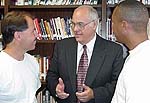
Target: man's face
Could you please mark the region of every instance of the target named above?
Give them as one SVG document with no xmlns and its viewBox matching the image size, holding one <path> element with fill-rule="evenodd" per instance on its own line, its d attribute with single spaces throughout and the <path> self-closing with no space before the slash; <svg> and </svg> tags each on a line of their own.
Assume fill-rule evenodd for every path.
<svg viewBox="0 0 150 103">
<path fill-rule="evenodd" d="M 118 14 L 117 9 L 115 9 L 112 15 L 112 28 L 116 38 L 118 42 L 121 42 L 123 40 L 121 39 L 123 35 L 122 34 L 123 30 L 122 32 L 122 23 L 118 16 Z"/>
<path fill-rule="evenodd" d="M 94 23 L 95 21 L 90 19 L 88 15 L 88 13 L 87 9 L 81 8 L 83 9 L 76 10 L 73 15 L 72 20 L 72 28 L 74 32 L 74 35 L 76 39 L 76 41 L 82 43 L 80 44 L 85 44 L 89 42 L 94 36 L 96 29 L 95 23 Z"/>
<path fill-rule="evenodd" d="M 35 29 L 34 24 L 32 19 L 28 17 L 26 17 L 28 24 L 28 29 L 25 29 L 27 30 L 20 32 L 23 34 L 21 34 L 22 36 L 21 40 L 22 38 L 22 40 L 21 44 L 23 49 L 26 51 L 33 50 L 35 48 L 37 33 L 36 34 Z"/>
</svg>

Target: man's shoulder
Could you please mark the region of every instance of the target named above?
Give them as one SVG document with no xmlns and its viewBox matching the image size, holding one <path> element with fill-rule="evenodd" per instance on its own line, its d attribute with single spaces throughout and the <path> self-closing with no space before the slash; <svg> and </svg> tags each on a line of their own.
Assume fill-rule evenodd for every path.
<svg viewBox="0 0 150 103">
<path fill-rule="evenodd" d="M 25 53 L 24 56 L 29 60 L 35 60 L 35 56 L 28 53 Z"/>
<path fill-rule="evenodd" d="M 0 60 L 4 60 L 3 61 L 7 59 L 11 59 L 9 58 L 10 56 L 8 54 L 3 51 L 0 51 Z"/>
<path fill-rule="evenodd" d="M 75 40 L 75 37 L 71 37 L 69 38 L 65 38 L 61 40 L 58 41 L 60 42 L 71 42 Z"/>
<path fill-rule="evenodd" d="M 110 40 L 107 40 L 99 36 L 97 36 L 97 41 L 100 42 L 105 45 L 112 47 L 120 47 L 122 46 L 118 43 Z"/>
<path fill-rule="evenodd" d="M 56 44 L 63 45 L 74 45 L 72 44 L 76 43 L 76 41 L 74 37 L 69 37 L 71 38 L 67 38 L 57 41 Z"/>
</svg>

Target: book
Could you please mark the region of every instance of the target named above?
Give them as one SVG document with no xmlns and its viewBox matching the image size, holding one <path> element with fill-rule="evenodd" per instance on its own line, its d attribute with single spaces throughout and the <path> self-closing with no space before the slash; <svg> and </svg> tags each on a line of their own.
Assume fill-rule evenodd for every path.
<svg viewBox="0 0 150 103">
<path fill-rule="evenodd" d="M 2 42 L 0 42 L 0 52 L 2 49 Z"/>
<path fill-rule="evenodd" d="M 150 40 L 150 17 L 149 19 L 147 27 L 147 31 L 148 37 Z"/>
<path fill-rule="evenodd" d="M 42 19 L 41 18 L 40 25 L 42 33 L 42 36 L 44 40 L 48 40 L 48 35 L 47 35 L 44 23 L 44 20 Z"/>
<path fill-rule="evenodd" d="M 56 24 L 54 19 L 56 18 L 52 18 L 51 21 L 52 21 L 52 25 L 54 30 L 53 38 L 54 40 L 58 40 L 57 36 L 58 32 L 56 28 Z"/>
<path fill-rule="evenodd" d="M 51 37 L 51 31 L 49 26 L 49 22 L 48 24 L 47 20 L 44 20 L 44 23 L 47 36 L 50 41 Z"/>
<path fill-rule="evenodd" d="M 70 18 L 66 17 L 65 19 L 64 17 L 65 25 L 66 25 L 65 29 L 67 33 L 68 36 L 71 35 L 70 28 L 70 20 L 69 22 Z"/>
<path fill-rule="evenodd" d="M 1 4 L 0 2 L 0 5 L 3 5 L 4 6 L 5 4 L 5 0 L 0 0 Z"/>
<path fill-rule="evenodd" d="M 65 31 L 66 26 L 64 18 L 61 18 L 62 31 L 63 32 L 62 35 L 63 33 L 63 38 L 67 38 L 68 37 L 67 34 L 66 29 Z"/>
<path fill-rule="evenodd" d="M 38 40 L 42 40 L 42 33 L 39 22 L 37 18 L 35 18 L 34 21 L 35 28 L 38 35 L 37 38 Z"/>
</svg>

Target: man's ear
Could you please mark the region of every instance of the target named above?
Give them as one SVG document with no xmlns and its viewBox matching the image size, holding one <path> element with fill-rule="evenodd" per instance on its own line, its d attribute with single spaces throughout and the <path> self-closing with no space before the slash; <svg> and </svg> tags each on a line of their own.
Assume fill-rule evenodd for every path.
<svg viewBox="0 0 150 103">
<path fill-rule="evenodd" d="M 21 40 L 21 32 L 16 31 L 14 34 L 14 39 L 19 40 Z"/>
<path fill-rule="evenodd" d="M 123 32 L 127 32 L 129 28 L 129 26 L 128 22 L 123 20 L 121 25 L 122 27 Z"/>
<path fill-rule="evenodd" d="M 96 20 L 94 20 L 94 27 L 92 28 L 96 29 L 98 25 L 98 21 Z"/>
</svg>

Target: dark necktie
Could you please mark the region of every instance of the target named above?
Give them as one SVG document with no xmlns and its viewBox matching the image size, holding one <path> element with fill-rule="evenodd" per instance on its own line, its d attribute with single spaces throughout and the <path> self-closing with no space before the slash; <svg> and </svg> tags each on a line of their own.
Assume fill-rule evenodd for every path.
<svg viewBox="0 0 150 103">
<path fill-rule="evenodd" d="M 83 90 L 82 85 L 84 84 L 87 72 L 88 66 L 88 62 L 87 49 L 86 51 L 87 47 L 85 44 L 83 47 L 84 51 L 83 49 L 83 54 L 81 56 L 78 67 L 77 78 L 77 90 L 78 92 L 82 92 Z"/>
</svg>

